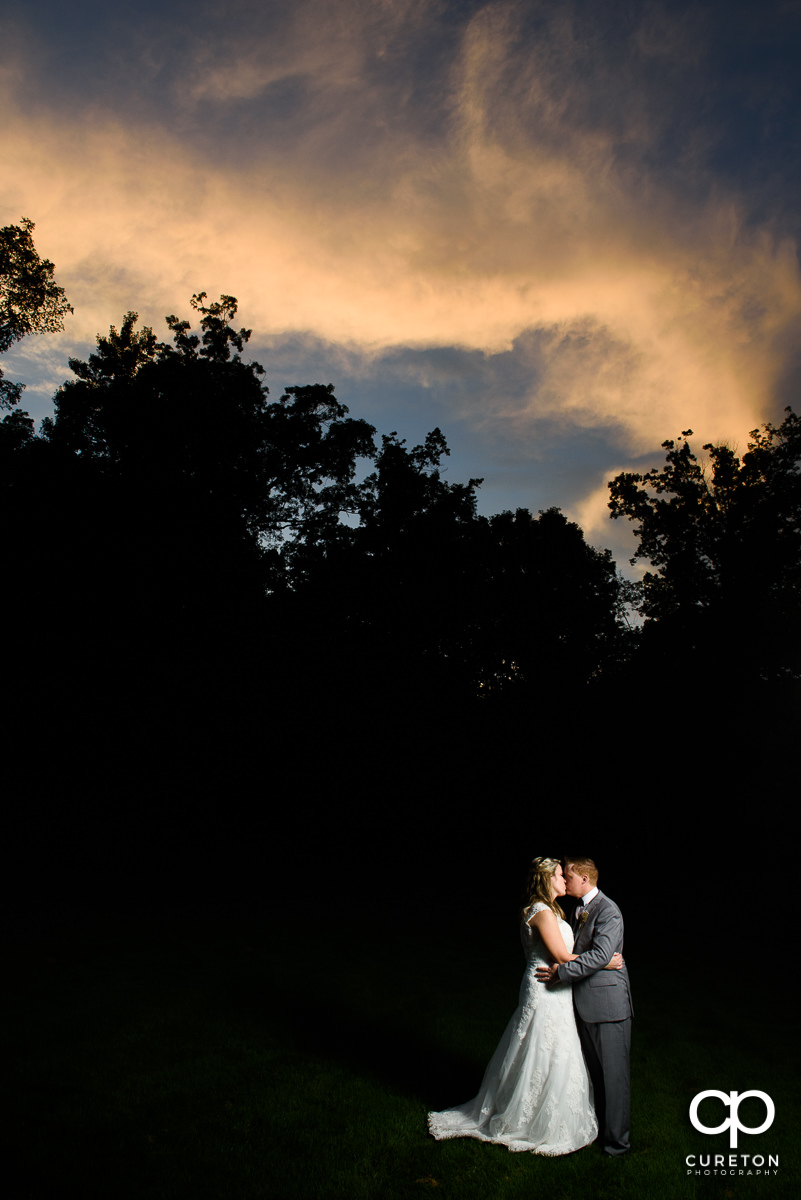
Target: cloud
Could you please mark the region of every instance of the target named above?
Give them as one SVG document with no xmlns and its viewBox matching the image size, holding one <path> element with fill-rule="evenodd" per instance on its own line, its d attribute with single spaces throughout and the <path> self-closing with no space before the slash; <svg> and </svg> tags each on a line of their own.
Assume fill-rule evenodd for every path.
<svg viewBox="0 0 801 1200">
<path fill-rule="evenodd" d="M 713 8 L 566 4 L 301 1 L 290 6 L 242 4 L 203 10 L 181 38 L 183 13 L 148 9 L 125 42 L 124 13 L 92 35 L 97 68 L 83 96 L 78 75 L 59 74 L 60 96 L 37 69 L 36 45 L 6 79 L 5 177 L 0 189 L 0 221 L 35 220 L 40 251 L 52 259 L 76 311 L 65 338 L 88 341 L 133 308 L 162 335 L 165 312 L 185 313 L 193 291 L 237 294 L 242 318 L 263 339 L 306 338 L 342 350 L 354 378 L 391 364 L 487 441 L 542 458 L 543 438 L 593 432 L 615 441 L 614 461 L 647 453 L 681 428 L 694 427 L 702 440 L 738 436 L 772 415 L 798 369 L 795 339 L 801 296 L 796 246 L 779 219 L 758 220 L 749 190 L 714 168 L 728 81 L 706 76 L 717 31 Z M 589 516 L 602 480 L 587 477 L 585 504 Z M 41 89 L 37 105 L 25 104 L 25 86 Z"/>
</svg>

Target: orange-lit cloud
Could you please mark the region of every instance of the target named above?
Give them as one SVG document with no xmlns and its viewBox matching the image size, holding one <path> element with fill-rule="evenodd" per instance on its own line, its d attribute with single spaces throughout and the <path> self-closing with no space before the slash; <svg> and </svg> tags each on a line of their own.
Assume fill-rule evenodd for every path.
<svg viewBox="0 0 801 1200">
<path fill-rule="evenodd" d="M 1 223 L 29 216 L 37 223 L 37 244 L 54 262 L 76 312 L 63 339 L 86 343 L 132 308 L 161 334 L 165 312 L 185 314 L 192 291 L 237 294 L 242 318 L 259 335 L 304 331 L 369 360 L 393 347 L 461 347 L 494 362 L 509 354 L 530 371 L 530 383 L 511 396 L 501 387 L 465 399 L 461 415 L 476 429 L 500 430 L 524 444 L 542 421 L 556 418 L 567 428 L 615 428 L 621 454 L 643 454 L 690 424 L 702 439 L 739 437 L 768 415 L 789 362 L 792 329 L 801 314 L 801 284 L 794 244 L 744 220 L 741 199 L 724 188 L 680 187 L 671 173 L 655 170 L 645 151 L 659 135 L 657 106 L 622 104 L 605 120 L 592 120 L 592 88 L 579 69 L 583 49 L 568 6 L 544 7 L 540 38 L 523 38 L 525 4 L 490 3 L 457 28 L 443 25 L 447 4 L 354 2 L 294 4 L 266 28 L 240 29 L 218 43 L 195 36 L 170 86 L 171 111 L 127 116 L 93 103 L 76 112 L 53 103 L 30 111 L 15 101 L 15 76 L 5 77 L 5 179 L 0 190 Z M 697 29 L 655 7 L 626 43 L 639 58 L 690 54 Z M 401 66 L 434 25 L 443 41 L 432 96 L 437 116 L 428 123 L 414 90 L 428 85 Z M 573 507 L 596 525 L 603 479 L 591 479 Z M 683 151 L 682 178 L 696 180 L 696 146 L 689 137 Z"/>
</svg>

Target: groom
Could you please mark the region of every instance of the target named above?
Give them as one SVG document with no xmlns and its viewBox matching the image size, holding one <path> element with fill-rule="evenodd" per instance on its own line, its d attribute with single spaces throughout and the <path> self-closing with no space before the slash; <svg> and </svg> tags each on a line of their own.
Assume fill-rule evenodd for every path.
<svg viewBox="0 0 801 1200">
<path fill-rule="evenodd" d="M 599 1123 L 599 1139 L 606 1155 L 621 1156 L 630 1150 L 630 1108 L 629 1059 L 632 1009 L 628 975 L 625 964 L 620 970 L 603 970 L 615 951 L 623 952 L 623 921 L 619 908 L 597 888 L 598 872 L 592 859 L 564 859 L 566 894 L 580 900 L 571 922 L 574 934 L 574 951 L 578 956 L 574 961 L 539 969 L 536 973 L 541 982 L 561 981 L 572 983 L 577 1027 L 593 1085 L 595 1105 Z"/>
</svg>

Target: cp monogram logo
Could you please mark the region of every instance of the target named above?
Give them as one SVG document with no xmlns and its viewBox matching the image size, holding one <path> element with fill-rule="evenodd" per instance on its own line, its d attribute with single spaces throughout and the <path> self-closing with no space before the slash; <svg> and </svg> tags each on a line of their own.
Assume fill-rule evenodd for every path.
<svg viewBox="0 0 801 1200">
<path fill-rule="evenodd" d="M 768 1129 L 773 1122 L 775 1114 L 775 1109 L 772 1099 L 765 1093 L 758 1090 L 752 1090 L 741 1093 L 733 1091 L 728 1094 L 714 1089 L 710 1089 L 697 1094 L 691 1103 L 689 1113 L 692 1125 L 700 1132 L 706 1134 L 717 1134 L 730 1127 L 730 1148 L 737 1148 L 737 1139 L 739 1130 L 752 1134 L 761 1133 Z M 713 1128 L 702 1125 L 698 1117 L 698 1108 L 701 1101 L 708 1097 L 716 1097 L 731 1108 L 731 1115 L 719 1126 Z M 767 1115 L 763 1124 L 757 1127 L 749 1127 L 740 1123 L 738 1115 L 739 1104 L 744 1099 L 753 1096 L 758 1097 L 765 1104 Z"/>
</svg>

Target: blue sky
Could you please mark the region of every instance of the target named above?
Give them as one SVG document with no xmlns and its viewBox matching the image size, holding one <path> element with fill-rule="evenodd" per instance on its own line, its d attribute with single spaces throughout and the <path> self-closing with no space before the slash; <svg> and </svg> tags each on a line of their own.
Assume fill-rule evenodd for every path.
<svg viewBox="0 0 801 1200">
<path fill-rule="evenodd" d="M 797 405 L 801 287 L 798 261 L 801 7 L 794 3 L 699 3 L 371 0 L 112 5 L 4 1 L 0 3 L 0 87 L 4 110 L 0 224 L 32 218 L 39 252 L 52 259 L 75 310 L 63 334 L 23 342 L 4 362 L 7 376 L 27 382 L 25 405 L 37 418 L 45 415 L 71 355 L 86 357 L 96 336 L 133 309 L 162 336 L 167 312 L 187 316 L 192 293 L 235 294 L 274 398 L 286 384 L 330 381 L 352 414 L 416 443 L 438 424 L 449 441 L 448 479 L 483 476 L 480 511 L 557 505 L 624 563 L 631 551 L 630 533 L 606 511 L 606 482 L 617 470 L 661 462 L 660 443 L 690 427 L 696 444 L 725 438 L 744 449 L 749 429 Z"/>
</svg>

